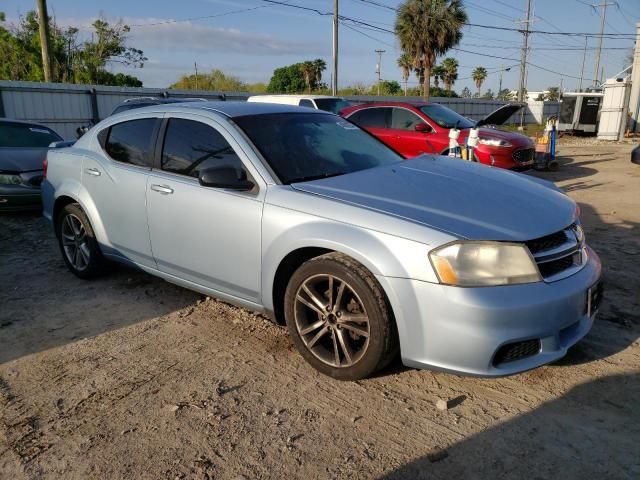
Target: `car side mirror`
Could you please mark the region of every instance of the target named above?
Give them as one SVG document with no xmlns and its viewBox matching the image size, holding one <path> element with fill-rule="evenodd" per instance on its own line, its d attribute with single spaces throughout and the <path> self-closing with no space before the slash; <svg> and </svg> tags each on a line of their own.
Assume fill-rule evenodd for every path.
<svg viewBox="0 0 640 480">
<path fill-rule="evenodd" d="M 222 188 L 240 191 L 248 191 L 254 188 L 255 184 L 251 181 L 247 179 L 246 172 L 242 169 L 240 174 L 236 168 L 229 166 L 220 166 L 218 167 L 213 167 L 202 170 L 199 175 L 199 182 L 202 186 L 216 188 Z"/>
<path fill-rule="evenodd" d="M 431 126 L 425 123 L 419 123 L 414 126 L 416 132 L 428 133 L 432 132 L 432 130 Z"/>
</svg>

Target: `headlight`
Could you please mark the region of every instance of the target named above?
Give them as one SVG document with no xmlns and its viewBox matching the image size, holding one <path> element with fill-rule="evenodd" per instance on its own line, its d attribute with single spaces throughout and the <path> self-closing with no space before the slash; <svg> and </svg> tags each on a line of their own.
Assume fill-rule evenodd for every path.
<svg viewBox="0 0 640 480">
<path fill-rule="evenodd" d="M 537 282 L 542 280 L 536 264 L 526 246 L 519 244 L 492 242 L 457 242 L 443 246 L 430 252 L 430 259 L 439 279 L 442 284 L 468 287 L 506 285 Z"/>
<path fill-rule="evenodd" d="M 512 145 L 511 143 L 505 140 L 493 137 L 481 137 L 483 136 L 479 137 L 479 143 L 484 145 L 498 147 L 511 147 Z"/>
<path fill-rule="evenodd" d="M 20 185 L 23 183 L 21 177 L 18 175 L 4 174 L 0 174 L 0 184 L 9 185 Z"/>
</svg>

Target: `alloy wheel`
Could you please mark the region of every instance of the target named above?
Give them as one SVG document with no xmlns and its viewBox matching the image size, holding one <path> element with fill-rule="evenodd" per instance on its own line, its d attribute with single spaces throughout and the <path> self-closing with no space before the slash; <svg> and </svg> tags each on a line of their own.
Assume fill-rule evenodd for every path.
<svg viewBox="0 0 640 480">
<path fill-rule="evenodd" d="M 352 286 L 344 280 L 333 275 L 324 274 L 309 277 L 300 286 L 295 295 L 294 317 L 297 330 L 306 348 L 319 360 L 333 367 L 350 367 L 361 359 L 369 347 L 370 329 L 369 318 L 363 303 Z"/>
<path fill-rule="evenodd" d="M 86 230 L 80 218 L 73 214 L 67 214 L 64 218 L 62 223 L 61 238 L 63 249 L 66 257 L 70 264 L 78 271 L 85 271 L 89 265 L 91 253 Z"/>
</svg>

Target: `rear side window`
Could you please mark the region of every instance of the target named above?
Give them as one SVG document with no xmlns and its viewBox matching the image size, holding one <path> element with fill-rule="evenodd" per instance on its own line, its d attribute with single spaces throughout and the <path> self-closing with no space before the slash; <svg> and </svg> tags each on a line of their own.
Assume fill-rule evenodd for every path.
<svg viewBox="0 0 640 480">
<path fill-rule="evenodd" d="M 151 143 L 156 125 L 158 119 L 152 118 L 141 119 L 123 122 L 111 126 L 105 144 L 105 150 L 110 157 L 116 161 L 133 165 L 147 167 L 152 167 L 151 150 Z"/>
<path fill-rule="evenodd" d="M 363 128 L 390 128 L 391 120 L 391 108 L 368 108 L 356 112 L 352 115 L 348 117 L 350 121 Z"/>
<path fill-rule="evenodd" d="M 299 106 L 314 108 L 315 108 L 315 106 L 311 100 L 307 99 L 301 99 L 299 103 Z"/>
<path fill-rule="evenodd" d="M 243 169 L 242 162 L 233 149 L 221 134 L 213 128 L 201 122 L 176 118 L 171 118 L 168 123 L 162 153 L 162 170 L 189 176 L 198 177 L 201 170 L 213 167 L 224 166 L 230 166 L 236 168 L 239 172 Z"/>
<path fill-rule="evenodd" d="M 391 128 L 395 129 L 408 130 L 414 131 L 417 124 L 426 123 L 421 119 L 414 113 L 410 111 L 403 108 L 392 108 L 392 117 Z"/>
</svg>

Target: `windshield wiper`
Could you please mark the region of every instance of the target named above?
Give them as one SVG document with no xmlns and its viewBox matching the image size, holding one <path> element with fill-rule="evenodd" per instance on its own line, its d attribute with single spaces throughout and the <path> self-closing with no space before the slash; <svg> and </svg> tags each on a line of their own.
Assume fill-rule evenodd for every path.
<svg viewBox="0 0 640 480">
<path fill-rule="evenodd" d="M 288 181 L 289 184 L 310 181 L 343 175 L 347 172 L 336 172 L 334 173 L 329 173 L 314 175 L 305 176 L 297 178 L 292 179 Z"/>
</svg>

